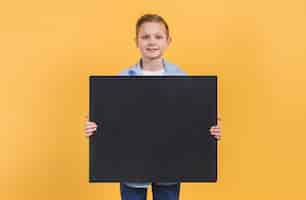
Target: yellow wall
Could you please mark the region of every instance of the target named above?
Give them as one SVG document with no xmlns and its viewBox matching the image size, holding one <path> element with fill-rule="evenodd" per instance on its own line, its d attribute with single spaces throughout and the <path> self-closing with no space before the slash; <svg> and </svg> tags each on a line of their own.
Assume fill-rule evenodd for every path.
<svg viewBox="0 0 306 200">
<path fill-rule="evenodd" d="M 1 128 L 0 161 L 0 199 L 6 200 L 87 199 L 108 200 L 119 199 L 119 184 L 88 184 L 88 141 L 83 135 L 83 119 L 88 110 L 88 76 L 94 74 L 114 75 L 124 68 L 136 62 L 140 55 L 133 42 L 135 21 L 141 15 L 148 12 L 159 13 L 168 21 L 174 39 L 166 55 L 167 59 L 179 65 L 190 74 L 199 75 L 217 74 L 219 78 L 219 109 L 222 119 L 223 138 L 219 145 L 219 183 L 182 184 L 181 200 L 206 199 L 287 199 L 291 197 L 297 199 L 306 199 L 305 185 L 306 175 L 306 127 L 306 77 L 306 0 L 281 1 L 275 0 L 261 0 L 253 1 L 233 0 L 229 1 L 221 0 L 209 1 L 195 0 L 183 1 L 145 0 L 113 1 L 99 0 L 76 1 L 66 0 L 40 1 L 36 0 L 14 1 L 1 2 L 0 13 L 0 64 L 1 68 L 0 91 Z"/>
</svg>

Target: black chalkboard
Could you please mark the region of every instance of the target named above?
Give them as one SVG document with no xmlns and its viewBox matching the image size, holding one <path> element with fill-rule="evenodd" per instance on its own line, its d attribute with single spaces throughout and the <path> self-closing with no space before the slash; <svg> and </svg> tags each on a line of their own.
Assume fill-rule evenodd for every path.
<svg viewBox="0 0 306 200">
<path fill-rule="evenodd" d="M 217 140 L 210 135 L 209 128 L 217 123 L 217 76 L 90 76 L 90 121 L 95 121 L 98 125 L 97 133 L 90 137 L 90 182 L 133 182 L 137 181 L 160 182 L 217 182 Z"/>
</svg>

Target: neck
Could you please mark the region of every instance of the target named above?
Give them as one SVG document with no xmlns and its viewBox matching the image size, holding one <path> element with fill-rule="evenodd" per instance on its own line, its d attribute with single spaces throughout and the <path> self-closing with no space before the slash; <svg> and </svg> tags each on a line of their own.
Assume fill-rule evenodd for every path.
<svg viewBox="0 0 306 200">
<path fill-rule="evenodd" d="M 142 61 L 142 69 L 145 70 L 152 71 L 156 71 L 160 70 L 164 67 L 163 64 L 163 59 L 161 58 L 149 60 L 151 59 L 148 59 L 143 58 L 141 59 Z"/>
</svg>

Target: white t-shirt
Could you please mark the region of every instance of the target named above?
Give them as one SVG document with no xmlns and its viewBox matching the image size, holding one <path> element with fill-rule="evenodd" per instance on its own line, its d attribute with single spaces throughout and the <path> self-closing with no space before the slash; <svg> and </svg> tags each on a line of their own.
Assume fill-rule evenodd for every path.
<svg viewBox="0 0 306 200">
<path fill-rule="evenodd" d="M 165 71 L 165 70 L 163 67 L 161 70 L 155 71 L 144 70 L 140 71 L 142 72 L 142 75 L 147 76 L 156 76 L 163 75 Z"/>
</svg>

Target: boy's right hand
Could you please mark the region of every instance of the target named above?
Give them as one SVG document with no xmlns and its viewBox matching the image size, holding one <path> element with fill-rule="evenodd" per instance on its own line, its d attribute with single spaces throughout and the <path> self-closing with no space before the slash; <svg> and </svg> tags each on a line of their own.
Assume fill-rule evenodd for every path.
<svg viewBox="0 0 306 200">
<path fill-rule="evenodd" d="M 89 137 L 90 136 L 94 134 L 95 134 L 95 132 L 98 126 L 97 125 L 95 122 L 90 122 L 87 114 L 85 117 L 85 131 L 84 129 L 85 133 L 85 136 Z"/>
</svg>

